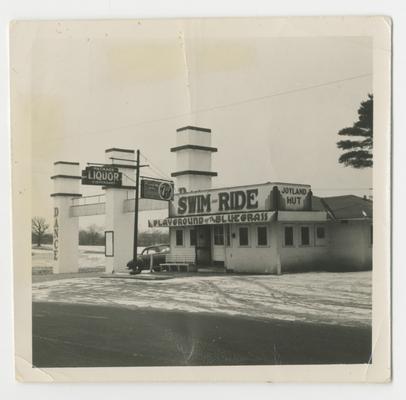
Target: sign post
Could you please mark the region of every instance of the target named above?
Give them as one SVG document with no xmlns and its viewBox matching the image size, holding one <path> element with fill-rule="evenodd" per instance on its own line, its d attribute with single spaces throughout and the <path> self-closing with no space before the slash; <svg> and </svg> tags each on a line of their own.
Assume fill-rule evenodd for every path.
<svg viewBox="0 0 406 400">
<path fill-rule="evenodd" d="M 136 153 L 136 179 L 135 198 L 134 221 L 134 230 L 133 253 L 133 262 L 136 267 L 137 258 L 138 238 L 138 223 L 139 201 L 139 170 L 141 166 L 140 165 L 140 150 L 138 149 Z"/>
<path fill-rule="evenodd" d="M 107 187 L 118 188 L 122 188 L 122 172 L 119 172 L 118 166 L 113 165 L 92 165 L 85 168 L 82 172 L 82 184 L 89 185 L 101 185 Z M 173 182 L 160 179 L 151 178 L 149 179 L 143 179 L 141 185 L 141 197 L 158 200 L 164 200 L 169 201 L 173 199 L 174 189 Z M 136 170 L 135 191 L 134 216 L 133 260 L 134 267 L 136 269 L 138 244 L 138 220 L 140 189 L 140 168 L 149 166 L 147 165 L 140 165 L 140 150 L 138 149 L 136 153 L 135 167 L 131 167 Z M 124 160 L 133 162 L 135 160 Z M 151 264 L 153 259 L 151 257 Z"/>
</svg>

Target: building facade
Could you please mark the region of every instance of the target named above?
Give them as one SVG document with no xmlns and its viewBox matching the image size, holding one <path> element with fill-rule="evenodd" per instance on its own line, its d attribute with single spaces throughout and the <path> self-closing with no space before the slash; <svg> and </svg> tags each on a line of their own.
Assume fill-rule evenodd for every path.
<svg viewBox="0 0 406 400">
<path fill-rule="evenodd" d="M 177 130 L 177 145 L 170 150 L 176 153 L 178 170 L 171 175 L 176 178 L 176 193 L 169 205 L 168 218 L 149 221 L 149 227 L 169 227 L 171 261 L 194 263 L 200 268 L 221 267 L 230 272 L 242 273 L 275 274 L 314 270 L 366 270 L 372 268 L 372 201 L 354 196 L 341 196 L 322 199 L 313 195 L 310 185 L 274 182 L 227 188 L 212 188 L 212 177 L 217 176 L 211 169 L 211 156 L 218 150 L 211 146 L 211 129 L 189 126 Z"/>
</svg>

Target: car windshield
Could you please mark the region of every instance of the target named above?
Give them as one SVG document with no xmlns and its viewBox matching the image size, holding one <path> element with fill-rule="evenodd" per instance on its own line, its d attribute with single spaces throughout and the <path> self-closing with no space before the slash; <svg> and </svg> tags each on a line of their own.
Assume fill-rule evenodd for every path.
<svg viewBox="0 0 406 400">
<path fill-rule="evenodd" d="M 158 248 L 158 252 L 165 252 L 169 251 L 169 246 L 165 245 L 163 246 L 159 246 Z"/>
<path fill-rule="evenodd" d="M 156 247 L 153 247 L 149 248 L 143 249 L 145 250 L 141 253 L 145 255 L 148 254 L 155 254 L 157 252 L 157 248 Z"/>
</svg>

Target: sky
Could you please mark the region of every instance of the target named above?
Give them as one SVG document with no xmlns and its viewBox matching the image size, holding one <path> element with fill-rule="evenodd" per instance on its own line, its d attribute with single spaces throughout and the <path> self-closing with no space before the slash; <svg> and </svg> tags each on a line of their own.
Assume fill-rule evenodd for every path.
<svg viewBox="0 0 406 400">
<path fill-rule="evenodd" d="M 179 21 L 134 20 L 126 21 L 81 23 L 51 22 L 39 26 L 32 38 L 32 47 L 24 69 L 29 77 L 30 93 L 27 106 L 31 115 L 32 177 L 33 188 L 32 213 L 51 220 L 53 162 L 59 160 L 80 162 L 82 168 L 89 162 L 103 162 L 105 149 L 113 147 L 140 149 L 155 166 L 155 171 L 145 169 L 145 174 L 167 176 L 175 170 L 176 158 L 168 149 L 176 145 L 176 129 L 189 124 L 212 129 L 212 145 L 219 150 L 213 154 L 213 170 L 219 173 L 213 180 L 213 187 L 233 186 L 274 181 L 310 184 L 315 195 L 327 196 L 343 194 L 371 195 L 372 169 L 356 170 L 337 163 L 341 152 L 336 146 L 339 130 L 356 122 L 359 105 L 372 91 L 372 43 L 369 37 L 299 36 L 267 35 L 264 27 L 244 21 L 232 21 L 222 24 L 221 20 Z M 147 230 L 147 219 L 166 216 L 164 211 L 142 213 L 140 230 Z M 84 217 L 80 223 L 82 227 L 95 223 L 103 227 L 103 217 Z M 82 186 L 83 196 L 102 193 L 100 188 Z"/>
</svg>

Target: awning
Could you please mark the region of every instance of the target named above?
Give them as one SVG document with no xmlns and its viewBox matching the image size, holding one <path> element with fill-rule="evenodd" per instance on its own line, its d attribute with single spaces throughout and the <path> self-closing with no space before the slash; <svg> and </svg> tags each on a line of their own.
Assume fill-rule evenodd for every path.
<svg viewBox="0 0 406 400">
<path fill-rule="evenodd" d="M 271 221 L 275 213 L 274 211 L 262 211 L 258 212 L 231 213 L 217 214 L 212 214 L 196 216 L 180 217 L 174 217 L 170 218 L 149 220 L 148 223 L 149 227 L 165 227 L 188 226 L 202 225 L 233 224 L 260 223 L 265 223 Z"/>
</svg>

